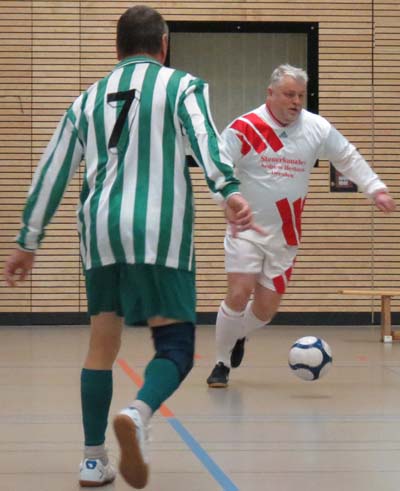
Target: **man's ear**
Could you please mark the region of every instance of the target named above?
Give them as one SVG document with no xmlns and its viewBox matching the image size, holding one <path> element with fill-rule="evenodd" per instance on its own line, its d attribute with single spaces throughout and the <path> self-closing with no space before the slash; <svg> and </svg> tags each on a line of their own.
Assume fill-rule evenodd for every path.
<svg viewBox="0 0 400 491">
<path fill-rule="evenodd" d="M 168 34 L 164 33 L 162 37 L 161 50 L 161 54 L 162 62 L 164 65 L 167 56 L 168 48 Z"/>
<path fill-rule="evenodd" d="M 119 50 L 118 46 L 116 46 L 116 52 L 118 61 L 121 61 L 122 59 L 122 57 Z"/>
</svg>

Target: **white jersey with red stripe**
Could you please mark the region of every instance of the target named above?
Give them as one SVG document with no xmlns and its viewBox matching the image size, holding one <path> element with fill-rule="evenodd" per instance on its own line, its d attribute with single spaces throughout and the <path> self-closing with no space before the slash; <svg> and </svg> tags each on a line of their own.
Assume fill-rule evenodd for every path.
<svg viewBox="0 0 400 491">
<path fill-rule="evenodd" d="M 301 234 L 301 216 L 308 190 L 310 174 L 317 159 L 328 159 L 344 176 L 353 182 L 369 197 L 377 191 L 387 188 L 351 143 L 324 118 L 303 109 L 295 123 L 283 127 L 272 115 L 265 104 L 263 105 L 235 119 L 224 131 L 222 135 L 226 151 L 235 165 L 237 176 L 241 182 L 240 189 L 254 211 L 256 223 L 264 228 L 268 235 L 274 235 L 278 242 L 291 246 L 299 246 Z M 263 243 L 263 237 L 251 230 L 239 233 L 240 237 L 259 243 Z"/>
</svg>

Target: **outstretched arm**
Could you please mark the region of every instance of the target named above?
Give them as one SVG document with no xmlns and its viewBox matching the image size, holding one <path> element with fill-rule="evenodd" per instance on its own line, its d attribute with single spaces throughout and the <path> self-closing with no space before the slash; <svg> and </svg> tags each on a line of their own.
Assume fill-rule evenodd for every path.
<svg viewBox="0 0 400 491">
<path fill-rule="evenodd" d="M 385 213 L 393 212 L 396 208 L 395 201 L 391 196 L 385 184 L 373 170 L 353 145 L 339 132 L 333 127 L 331 127 L 324 145 L 323 156 L 329 159 L 333 164 L 343 175 L 356 184 L 367 197 L 371 198 L 379 210 Z"/>
</svg>

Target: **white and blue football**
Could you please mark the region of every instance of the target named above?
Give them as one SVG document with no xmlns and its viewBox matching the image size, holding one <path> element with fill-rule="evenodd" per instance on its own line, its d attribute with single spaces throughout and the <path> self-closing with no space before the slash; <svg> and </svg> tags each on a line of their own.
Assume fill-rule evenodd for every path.
<svg viewBox="0 0 400 491">
<path fill-rule="evenodd" d="M 306 336 L 297 340 L 292 346 L 289 353 L 288 363 L 295 375 L 304 380 L 311 381 L 317 380 L 326 374 L 332 364 L 332 352 L 330 347 L 323 339 L 312 336 Z"/>
</svg>

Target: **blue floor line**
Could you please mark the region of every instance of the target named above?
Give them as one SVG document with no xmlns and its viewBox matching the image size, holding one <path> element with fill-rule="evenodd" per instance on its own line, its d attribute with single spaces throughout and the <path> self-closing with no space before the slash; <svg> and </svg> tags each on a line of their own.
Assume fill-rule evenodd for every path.
<svg viewBox="0 0 400 491">
<path fill-rule="evenodd" d="M 167 417 L 166 419 L 204 466 L 213 477 L 221 486 L 223 491 L 239 491 L 239 489 L 210 457 L 207 453 L 179 421 L 175 418 Z"/>
</svg>

